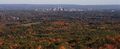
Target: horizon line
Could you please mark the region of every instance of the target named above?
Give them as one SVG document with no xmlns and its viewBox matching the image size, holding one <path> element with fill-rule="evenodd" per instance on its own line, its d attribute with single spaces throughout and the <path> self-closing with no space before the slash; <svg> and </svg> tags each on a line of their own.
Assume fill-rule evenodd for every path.
<svg viewBox="0 0 120 49">
<path fill-rule="evenodd" d="M 27 4 L 22 3 L 24 4 L 20 3 L 11 3 L 13 4 L 9 3 L 5 3 L 4 6 L 5 4 L 8 5 L 13 5 L 11 4 L 16 5 L 14 4 L 18 5 L 16 4 L 21 5 L 120 5 L 120 4 L 35 4 L 31 3 L 29 4 L 25 3 Z M 4 4 L 0 4 L 1 5 L 2 5 Z"/>
</svg>

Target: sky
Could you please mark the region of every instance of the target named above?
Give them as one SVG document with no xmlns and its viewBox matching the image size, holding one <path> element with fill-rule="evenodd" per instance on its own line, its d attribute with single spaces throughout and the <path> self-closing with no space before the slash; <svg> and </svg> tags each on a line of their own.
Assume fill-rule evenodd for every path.
<svg viewBox="0 0 120 49">
<path fill-rule="evenodd" d="M 120 5 L 120 0 L 0 0 L 0 4 L 72 4 L 85 5 Z"/>
</svg>

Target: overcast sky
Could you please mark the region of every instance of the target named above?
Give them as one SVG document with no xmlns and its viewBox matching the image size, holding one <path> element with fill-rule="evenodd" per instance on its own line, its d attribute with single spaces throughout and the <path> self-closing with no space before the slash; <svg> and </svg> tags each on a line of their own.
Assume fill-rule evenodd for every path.
<svg viewBox="0 0 120 49">
<path fill-rule="evenodd" d="M 0 0 L 0 4 L 73 4 L 86 5 L 97 5 L 101 4 L 99 5 L 103 4 L 101 5 L 107 4 L 107 5 L 111 4 L 109 5 L 115 4 L 115 5 L 119 4 L 120 6 L 120 0 Z"/>
</svg>

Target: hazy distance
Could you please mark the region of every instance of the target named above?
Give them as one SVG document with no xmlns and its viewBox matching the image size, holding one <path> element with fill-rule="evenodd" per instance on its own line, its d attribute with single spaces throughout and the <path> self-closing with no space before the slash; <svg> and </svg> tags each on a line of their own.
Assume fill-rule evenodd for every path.
<svg viewBox="0 0 120 49">
<path fill-rule="evenodd" d="M 71 4 L 84 5 L 120 5 L 120 0 L 0 0 L 0 4 Z"/>
</svg>

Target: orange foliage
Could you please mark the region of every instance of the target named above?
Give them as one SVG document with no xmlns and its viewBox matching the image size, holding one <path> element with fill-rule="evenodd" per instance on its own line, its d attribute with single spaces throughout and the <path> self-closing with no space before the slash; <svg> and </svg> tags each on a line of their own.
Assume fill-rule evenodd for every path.
<svg viewBox="0 0 120 49">
<path fill-rule="evenodd" d="M 38 49 L 42 49 L 42 46 L 39 45 L 37 48 Z"/>
<path fill-rule="evenodd" d="M 113 45 L 111 44 L 107 44 L 104 46 L 108 49 L 115 49 L 117 48 Z"/>
<path fill-rule="evenodd" d="M 10 49 L 18 49 L 20 47 L 16 44 L 12 45 L 10 45 Z"/>
<path fill-rule="evenodd" d="M 63 45 L 58 48 L 60 49 L 66 49 L 65 46 L 64 47 Z"/>
<path fill-rule="evenodd" d="M 4 44 L 4 42 L 1 38 L 0 41 L 0 46 Z"/>
<path fill-rule="evenodd" d="M 53 22 L 52 23 L 52 24 L 61 25 L 67 25 L 68 23 L 64 21 L 55 21 Z"/>
</svg>

